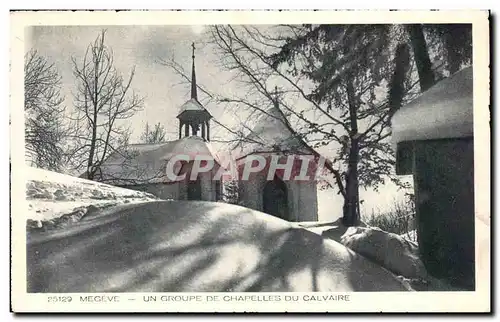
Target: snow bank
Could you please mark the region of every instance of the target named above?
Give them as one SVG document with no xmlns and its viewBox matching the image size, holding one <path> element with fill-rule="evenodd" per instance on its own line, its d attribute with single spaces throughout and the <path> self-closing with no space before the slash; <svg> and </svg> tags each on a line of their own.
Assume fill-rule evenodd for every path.
<svg viewBox="0 0 500 322">
<path fill-rule="evenodd" d="M 417 236 L 417 232 L 416 230 L 412 230 L 400 235 L 403 238 L 416 244 L 418 244 Z"/>
<path fill-rule="evenodd" d="M 427 274 L 423 264 L 419 258 L 416 231 L 414 230 L 400 236 L 383 231 L 375 227 L 370 227 L 361 221 L 360 227 L 347 227 L 343 225 L 341 219 L 331 222 L 300 222 L 291 224 L 303 228 L 329 239 L 335 240 L 380 265 L 392 272 L 398 274 L 397 278 L 408 290 L 423 291 L 461 291 L 443 279 L 438 279 Z"/>
<path fill-rule="evenodd" d="M 26 167 L 28 181 L 26 184 L 26 197 L 28 204 L 27 220 L 29 228 L 54 227 L 77 221 L 89 212 L 101 208 L 120 204 L 144 202 L 158 200 L 158 198 L 148 193 L 121 188 L 83 179 L 41 169 Z"/>
<path fill-rule="evenodd" d="M 407 278 L 419 278 L 426 279 L 428 276 L 424 266 L 419 257 L 418 249 L 418 245 L 396 234 L 386 232 L 376 227 L 349 227 L 341 238 L 341 242 L 346 246 L 366 257 L 385 267 L 396 274 L 401 275 Z"/>
<path fill-rule="evenodd" d="M 30 234 L 27 247 L 27 283 L 29 292 L 189 292 L 216 291 L 221 292 L 236 291 L 266 292 L 297 291 L 348 292 L 355 291 L 407 291 L 408 287 L 387 270 L 359 255 L 337 242 L 325 239 L 305 229 L 293 226 L 288 222 L 260 212 L 234 205 L 212 202 L 190 201 L 163 201 L 134 205 L 126 205 L 110 208 L 98 215 L 85 216 L 82 220 L 65 229 Z"/>
<path fill-rule="evenodd" d="M 400 142 L 408 141 L 450 138 L 471 137 L 473 134 L 473 70 L 471 66 L 456 73 L 450 77 L 439 82 L 414 100 L 396 112 L 391 121 L 392 127 L 392 140 L 395 145 Z"/>
<path fill-rule="evenodd" d="M 340 243 L 341 241 L 341 237 L 346 231 L 348 227 L 344 226 L 342 222 L 342 217 L 332 222 L 302 222 L 292 223 L 292 225 L 303 228 L 320 235 L 326 238 L 334 240 Z M 359 227 L 367 227 L 366 223 L 361 221 Z"/>
</svg>

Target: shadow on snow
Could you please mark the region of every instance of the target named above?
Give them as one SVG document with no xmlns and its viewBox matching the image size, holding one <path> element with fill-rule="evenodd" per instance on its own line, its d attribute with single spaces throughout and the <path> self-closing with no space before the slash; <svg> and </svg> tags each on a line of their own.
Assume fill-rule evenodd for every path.
<svg viewBox="0 0 500 322">
<path fill-rule="evenodd" d="M 28 292 L 165 292 L 200 291 L 404 291 L 403 287 L 389 272 L 331 240 L 324 240 L 321 236 L 301 228 L 292 228 L 288 222 L 242 207 L 212 202 L 177 201 L 173 202 L 153 202 L 141 205 L 129 205 L 106 210 L 101 213 L 89 216 L 73 226 L 58 231 L 31 233 L 28 238 L 27 255 L 28 271 L 27 282 Z"/>
</svg>

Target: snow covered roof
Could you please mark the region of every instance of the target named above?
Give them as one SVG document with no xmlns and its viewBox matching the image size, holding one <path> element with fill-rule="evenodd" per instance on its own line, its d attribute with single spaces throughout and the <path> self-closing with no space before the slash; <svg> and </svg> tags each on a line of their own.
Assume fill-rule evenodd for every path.
<svg viewBox="0 0 500 322">
<path fill-rule="evenodd" d="M 310 153 L 310 148 L 298 137 L 289 129 L 289 123 L 278 109 L 277 107 L 273 106 L 267 112 L 267 114 L 261 114 L 256 120 L 256 126 L 252 129 L 252 133 L 247 136 L 245 140 L 238 144 L 235 151 L 241 158 L 253 153 L 276 152 L 283 152 Z"/>
<path fill-rule="evenodd" d="M 210 116 L 210 113 L 199 103 L 197 99 L 193 98 L 191 98 L 181 106 L 180 110 L 179 115 L 186 111 L 200 111 L 208 113 Z"/>
<path fill-rule="evenodd" d="M 392 139 L 395 144 L 407 141 L 424 140 L 448 138 L 473 137 L 473 66 L 464 69 L 441 81 L 432 87 L 417 98 L 396 112 L 392 119 Z"/>
<path fill-rule="evenodd" d="M 220 160 L 210 143 L 197 136 L 190 136 L 178 140 L 157 144 L 135 144 L 129 145 L 127 149 L 120 153 L 114 153 L 105 161 L 101 167 L 102 173 L 97 180 L 117 185 L 130 185 L 150 183 L 168 182 L 165 172 L 165 167 L 167 163 L 173 156 L 182 154 L 189 155 L 192 159 L 197 155 L 213 158 L 218 164 L 221 164 Z"/>
</svg>

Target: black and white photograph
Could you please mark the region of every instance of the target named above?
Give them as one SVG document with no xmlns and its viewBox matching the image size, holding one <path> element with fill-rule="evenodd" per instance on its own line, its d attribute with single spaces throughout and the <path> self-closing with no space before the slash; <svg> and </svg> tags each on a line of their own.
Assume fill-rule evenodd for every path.
<svg viewBox="0 0 500 322">
<path fill-rule="evenodd" d="M 189 305 L 194 312 L 198 302 L 212 299 L 213 305 L 250 302 L 254 305 L 285 304 L 307 312 L 307 302 L 334 307 L 341 302 L 356 306 L 356 294 L 419 294 L 422 301 L 428 296 L 463 293 L 489 295 L 490 227 L 489 192 L 489 158 L 477 165 L 478 148 L 489 150 L 489 128 L 488 55 L 478 55 L 478 49 L 488 51 L 488 12 L 473 11 L 469 23 L 461 16 L 454 21 L 392 21 L 388 11 L 383 22 L 340 22 L 310 23 L 309 19 L 247 23 L 204 23 L 200 11 L 200 23 L 133 23 L 85 23 L 27 23 L 21 30 L 23 51 L 9 57 L 22 65 L 21 99 L 10 105 L 21 116 L 11 121 L 11 180 L 21 187 L 11 191 L 12 202 L 22 202 L 21 213 L 11 212 L 13 235 L 18 231 L 12 267 L 20 276 L 14 287 L 24 296 L 39 296 L 44 305 L 117 302 L 124 307 L 158 302 Z M 486 26 L 484 39 L 475 37 L 476 20 Z M 15 263 L 26 263 L 19 271 Z M 489 309 L 487 296 L 482 307 Z"/>
</svg>

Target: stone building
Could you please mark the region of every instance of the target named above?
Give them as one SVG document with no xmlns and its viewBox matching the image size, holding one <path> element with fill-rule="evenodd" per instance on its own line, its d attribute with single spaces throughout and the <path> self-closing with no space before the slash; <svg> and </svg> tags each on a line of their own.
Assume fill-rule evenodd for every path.
<svg viewBox="0 0 500 322">
<path fill-rule="evenodd" d="M 253 161 L 252 156 L 259 155 L 263 156 L 269 163 L 273 158 L 282 164 L 286 163 L 288 156 L 292 155 L 317 156 L 316 152 L 294 133 L 284 114 L 279 110 L 277 100 L 272 107 L 256 121 L 256 125 L 249 136 L 240 144 L 237 161 L 240 180 L 238 180 L 240 205 L 274 215 L 289 221 L 318 221 L 317 184 L 316 180 L 295 180 L 291 178 L 283 178 L 283 171 L 277 171 L 269 176 L 269 166 L 250 176 L 248 180 L 242 179 L 242 169 Z"/>
<path fill-rule="evenodd" d="M 178 140 L 156 144 L 130 144 L 126 150 L 114 153 L 108 157 L 101 167 L 100 172 L 96 175 L 95 180 L 131 189 L 149 192 L 163 199 L 184 200 L 196 200 L 217 201 L 221 199 L 222 191 L 222 185 L 220 180 L 212 180 L 220 166 L 220 162 L 210 143 L 210 123 L 211 115 L 198 100 L 197 91 L 194 54 L 194 45 L 193 52 L 191 98 L 181 106 L 177 119 L 179 120 L 179 133 Z M 213 160 L 214 166 L 211 171 L 201 173 L 192 179 L 190 174 L 194 164 L 193 159 L 198 156 L 205 160 Z M 186 175 L 184 180 L 174 180 L 167 175 L 167 167 L 172 164 L 173 173 L 179 176 Z M 180 156 L 189 156 L 188 160 L 179 160 L 180 162 L 168 162 Z"/>
<path fill-rule="evenodd" d="M 177 117 L 179 121 L 178 140 L 157 144 L 132 144 L 124 151 L 112 154 L 101 167 L 101 171 L 96 175 L 95 180 L 137 190 L 149 192 L 163 199 L 221 201 L 223 187 L 222 180 L 213 180 L 222 163 L 210 144 L 210 121 L 212 117 L 199 101 L 197 95 L 196 78 L 193 47 L 193 53 L 191 98 L 183 104 Z M 289 221 L 317 221 L 317 187 L 315 180 L 288 180 L 281 175 L 279 171 L 271 178 L 266 177 L 268 173 L 264 170 L 254 174 L 247 180 L 237 180 L 240 205 L 267 213 Z M 268 160 L 274 157 L 282 161 L 289 155 L 312 155 L 316 153 L 301 139 L 294 135 L 289 123 L 276 104 L 258 122 L 252 133 L 240 147 L 240 157 L 235 161 L 241 178 L 241 167 L 255 154 L 264 155 Z M 197 176 L 196 180 L 189 180 L 189 174 L 193 166 L 193 162 L 184 162 L 175 170 L 178 175 L 188 174 L 184 181 L 171 181 L 166 174 L 167 164 L 179 155 L 200 156 L 214 160 L 214 169 Z"/>
</svg>

